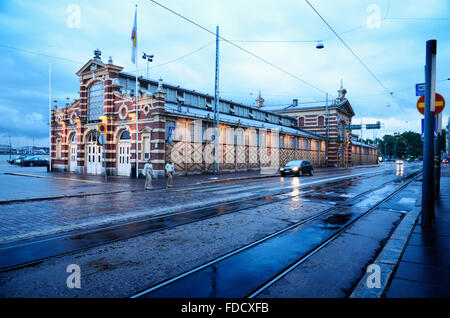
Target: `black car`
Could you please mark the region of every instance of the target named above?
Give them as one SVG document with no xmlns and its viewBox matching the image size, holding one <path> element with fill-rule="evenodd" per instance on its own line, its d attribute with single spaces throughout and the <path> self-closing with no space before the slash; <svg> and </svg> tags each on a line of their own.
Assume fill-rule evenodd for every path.
<svg viewBox="0 0 450 318">
<path fill-rule="evenodd" d="M 284 167 L 280 168 L 280 173 L 283 177 L 284 176 L 288 174 L 292 174 L 297 176 L 301 176 L 306 174 L 310 174 L 312 176 L 314 172 L 313 171 L 312 163 L 310 161 L 306 160 L 295 160 L 287 163 Z"/>
<path fill-rule="evenodd" d="M 35 157 L 28 157 L 24 159 L 23 160 L 22 165 L 27 166 L 47 166 L 49 163 L 48 159 L 43 158 L 34 156 Z"/>
<path fill-rule="evenodd" d="M 20 155 L 10 160 L 8 160 L 6 161 L 11 164 L 15 164 L 18 162 L 16 161 L 22 160 L 28 156 L 25 155 Z"/>
</svg>

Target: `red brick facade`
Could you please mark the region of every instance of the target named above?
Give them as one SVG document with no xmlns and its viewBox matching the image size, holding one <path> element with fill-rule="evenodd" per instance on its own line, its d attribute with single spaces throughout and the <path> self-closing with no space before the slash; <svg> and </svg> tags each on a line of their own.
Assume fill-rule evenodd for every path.
<svg viewBox="0 0 450 318">
<path fill-rule="evenodd" d="M 141 172 L 145 164 L 150 159 L 156 176 L 164 176 L 164 164 L 169 158 L 174 162 L 176 173 L 202 173 L 212 170 L 212 142 L 203 134 L 197 139 L 197 132 L 192 132 L 192 136 L 175 136 L 172 143 L 168 143 L 167 128 L 173 124 L 177 132 L 188 132 L 211 128 L 212 122 L 210 103 L 208 95 L 196 93 L 160 83 L 156 89 L 157 82 L 140 79 L 138 110 L 138 127 L 136 127 L 136 109 L 133 85 L 128 83 L 135 79 L 128 74 L 121 72 L 123 67 L 104 63 L 98 58 L 94 58 L 84 65 L 77 74 L 80 82 L 80 98 L 70 106 L 62 109 L 55 107 L 52 111 L 51 134 L 51 155 L 52 169 L 77 173 L 102 174 L 105 168 L 109 175 L 136 176 L 136 159 Z M 325 165 L 325 142 L 323 137 L 298 128 L 293 118 L 255 109 L 250 106 L 229 103 L 230 109 L 227 116 L 221 115 L 219 151 L 218 161 L 220 170 L 237 171 L 252 169 L 278 168 L 290 160 L 301 159 L 308 159 L 316 166 Z M 173 94 L 180 98 L 186 98 L 188 94 L 206 102 L 204 109 L 174 102 Z M 103 148 L 97 143 L 99 122 L 106 125 L 106 142 Z M 138 158 L 136 158 L 136 135 L 138 131 Z M 203 122 L 198 128 L 195 124 L 199 119 Z M 106 161 L 102 160 L 104 149 Z"/>
</svg>

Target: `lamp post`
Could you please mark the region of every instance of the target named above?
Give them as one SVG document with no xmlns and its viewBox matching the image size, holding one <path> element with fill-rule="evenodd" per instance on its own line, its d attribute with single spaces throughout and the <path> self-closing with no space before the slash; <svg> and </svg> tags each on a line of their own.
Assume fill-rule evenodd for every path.
<svg viewBox="0 0 450 318">
<path fill-rule="evenodd" d="M 325 118 L 326 124 L 326 145 L 325 162 L 326 167 L 328 167 L 328 157 L 329 139 L 329 129 L 328 112 L 328 93 L 326 93 L 326 120 Z"/>
<path fill-rule="evenodd" d="M 147 79 L 149 79 L 149 62 L 152 62 L 153 60 L 154 55 L 147 55 L 144 51 L 143 54 L 142 58 L 146 60 L 147 60 Z"/>
<path fill-rule="evenodd" d="M 9 151 L 10 149 L 9 154 L 9 160 L 11 160 L 12 150 L 11 140 L 11 136 L 9 136 L 9 149 L 10 147 Z"/>
</svg>

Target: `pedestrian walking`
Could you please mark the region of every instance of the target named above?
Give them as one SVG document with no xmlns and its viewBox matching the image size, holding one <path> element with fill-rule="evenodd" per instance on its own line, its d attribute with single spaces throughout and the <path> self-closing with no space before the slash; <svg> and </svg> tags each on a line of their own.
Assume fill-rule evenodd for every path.
<svg viewBox="0 0 450 318">
<path fill-rule="evenodd" d="M 146 164 L 145 164 L 144 168 L 143 173 L 146 177 L 145 185 L 144 188 L 145 190 L 153 188 L 152 187 L 152 179 L 153 169 L 150 158 Z"/>
<path fill-rule="evenodd" d="M 174 165 L 170 160 L 166 163 L 165 168 L 165 169 L 167 173 L 168 177 L 167 188 L 170 187 L 172 187 L 173 181 Z"/>
</svg>

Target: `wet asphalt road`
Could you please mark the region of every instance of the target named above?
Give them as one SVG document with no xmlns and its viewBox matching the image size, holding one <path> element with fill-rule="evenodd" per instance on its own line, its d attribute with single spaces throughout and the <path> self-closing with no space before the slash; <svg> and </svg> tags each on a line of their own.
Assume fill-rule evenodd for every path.
<svg viewBox="0 0 450 318">
<path fill-rule="evenodd" d="M 306 176 L 301 178 L 293 177 L 278 177 L 263 179 L 238 181 L 206 185 L 181 187 L 168 190 L 164 189 L 158 189 L 151 191 L 144 191 L 136 188 L 136 182 L 124 183 L 124 188 L 120 189 L 120 183 L 111 184 L 111 189 L 105 189 L 103 184 L 87 183 L 79 181 L 54 179 L 45 179 L 5 175 L 0 175 L 0 178 L 13 178 L 13 183 L 9 184 L 9 191 L 23 192 L 17 189 L 24 188 L 29 192 L 38 189 L 57 187 L 59 192 L 85 190 L 88 186 L 92 194 L 103 191 L 105 194 L 69 197 L 51 200 L 16 202 L 5 204 L 0 204 L 0 245 L 10 242 L 82 229 L 84 230 L 113 224 L 133 221 L 144 218 L 154 217 L 166 214 L 200 208 L 220 203 L 236 200 L 250 199 L 256 196 L 266 195 L 272 192 L 288 191 L 303 184 L 336 177 L 360 174 L 364 175 L 387 172 L 395 173 L 395 166 L 390 165 L 385 167 L 356 169 L 356 168 L 340 171 L 334 171 L 330 174 L 316 175 L 312 177 Z M 341 199 L 352 195 L 353 189 L 344 189 L 335 200 Z M 333 199 L 330 194 L 326 194 L 329 201 Z M 49 186 L 40 183 L 51 184 Z"/>
<path fill-rule="evenodd" d="M 341 173 L 341 175 L 358 175 L 349 180 L 332 180 L 325 186 L 316 184 L 312 192 L 304 193 L 302 187 L 320 180 L 336 178 L 339 174 L 299 178 L 294 177 L 261 179 L 191 187 L 187 189 L 172 189 L 168 191 L 154 191 L 155 196 L 150 199 L 146 197 L 139 201 L 138 208 L 145 214 L 138 216 L 144 218 L 188 207 L 195 208 L 216 205 L 216 215 L 206 219 L 92 248 L 73 254 L 57 257 L 26 268 L 0 273 L 0 295 L 4 297 L 24 296 L 41 297 L 128 297 L 141 290 L 226 253 L 308 217 L 320 211 L 328 209 L 336 204 L 396 177 L 403 172 L 391 164 L 377 168 L 355 169 Z M 107 210 L 110 216 L 115 214 L 111 212 L 122 203 L 130 200 L 137 195 L 125 192 L 120 194 L 108 194 L 106 200 L 98 200 L 99 206 L 92 203 L 91 199 L 95 200 L 101 197 L 72 198 L 68 200 L 44 200 L 46 208 L 38 206 L 44 201 L 28 203 L 15 203 L 15 210 L 19 212 L 24 208 L 24 216 L 30 218 L 35 213 L 41 217 L 45 210 L 51 214 L 71 207 L 75 222 L 83 221 L 86 214 Z M 219 208 L 222 201 L 249 199 L 272 193 L 280 199 L 258 206 L 254 202 L 245 209 L 237 209 L 233 214 Z M 83 286 L 80 290 L 68 289 L 65 283 L 67 277 L 66 266 L 72 263 L 79 264 L 82 270 Z M 421 166 L 405 165 L 404 172 Z M 135 205 L 130 205 L 129 213 L 136 212 Z M 52 216 L 60 219 L 65 213 Z M 95 220 L 103 220 L 103 215 L 97 216 Z M 158 210 L 163 202 L 164 209 Z"/>
</svg>

